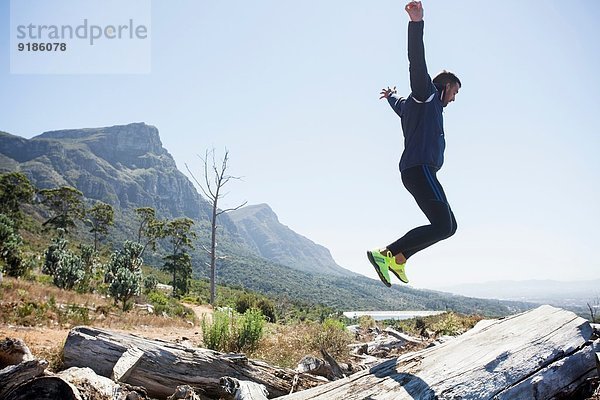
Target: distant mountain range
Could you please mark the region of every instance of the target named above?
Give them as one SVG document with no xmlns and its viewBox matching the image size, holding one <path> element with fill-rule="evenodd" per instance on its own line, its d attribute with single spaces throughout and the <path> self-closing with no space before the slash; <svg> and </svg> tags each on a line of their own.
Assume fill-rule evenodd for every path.
<svg viewBox="0 0 600 400">
<path fill-rule="evenodd" d="M 563 281 L 546 280 L 506 281 L 495 281 L 483 283 L 457 285 L 441 288 L 441 290 L 462 295 L 482 298 L 521 301 L 543 304 L 552 304 L 566 306 L 584 306 L 588 303 L 600 303 L 600 280 L 561 282 Z"/>
<path fill-rule="evenodd" d="M 100 200 L 112 205 L 116 213 L 116 225 L 111 237 L 114 246 L 119 246 L 124 239 L 135 237 L 136 220 L 133 211 L 136 207 L 154 207 L 160 218 L 190 217 L 195 221 L 198 234 L 196 249 L 192 254 L 195 273 L 200 276 L 207 276 L 207 256 L 203 248 L 208 242 L 210 204 L 198 194 L 190 180 L 178 170 L 172 156 L 163 148 L 157 129 L 144 123 L 135 123 L 121 126 L 53 131 L 28 139 L 0 132 L 0 172 L 23 171 L 39 189 L 69 185 L 78 188 L 89 201 Z M 491 315 L 505 315 L 530 308 L 531 304 L 470 298 L 432 291 L 418 290 L 405 285 L 396 285 L 388 289 L 377 280 L 368 278 L 345 269 L 335 263 L 328 250 L 280 223 L 277 216 L 267 204 L 246 206 L 236 211 L 222 214 L 219 221 L 219 250 L 228 256 L 218 264 L 217 276 L 220 283 L 235 285 L 262 292 L 273 296 L 286 297 L 335 307 L 341 310 L 444 310 Z M 158 265 L 160 257 L 144 256 L 150 264 Z"/>
</svg>

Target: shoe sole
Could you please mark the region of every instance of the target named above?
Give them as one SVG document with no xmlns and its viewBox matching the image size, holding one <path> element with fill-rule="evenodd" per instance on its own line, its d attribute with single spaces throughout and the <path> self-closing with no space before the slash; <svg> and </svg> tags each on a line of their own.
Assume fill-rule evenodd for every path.
<svg viewBox="0 0 600 400">
<path fill-rule="evenodd" d="M 385 277 L 381 274 L 379 266 L 378 266 L 373 257 L 371 252 L 367 250 L 367 256 L 370 262 L 373 266 L 379 278 L 387 287 L 391 287 L 391 283 L 387 282 L 385 279 Z"/>
<path fill-rule="evenodd" d="M 405 280 L 398 275 L 394 270 L 390 268 L 389 271 L 390 271 L 401 281 L 406 284 L 410 283 L 409 282 L 408 280 Z"/>
</svg>

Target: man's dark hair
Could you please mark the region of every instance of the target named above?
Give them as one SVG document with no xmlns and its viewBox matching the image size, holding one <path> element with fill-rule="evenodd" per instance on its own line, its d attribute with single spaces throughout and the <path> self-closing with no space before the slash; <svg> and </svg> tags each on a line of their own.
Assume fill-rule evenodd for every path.
<svg viewBox="0 0 600 400">
<path fill-rule="evenodd" d="M 433 79 L 433 83 L 438 84 L 445 85 L 449 83 L 452 84 L 456 83 L 461 87 L 462 85 L 460 80 L 454 73 L 444 70 L 443 70 Z"/>
</svg>

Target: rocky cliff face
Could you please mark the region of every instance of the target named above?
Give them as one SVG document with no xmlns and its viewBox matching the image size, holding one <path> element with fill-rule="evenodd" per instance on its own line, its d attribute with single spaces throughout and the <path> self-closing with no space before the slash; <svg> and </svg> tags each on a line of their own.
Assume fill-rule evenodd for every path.
<svg viewBox="0 0 600 400">
<path fill-rule="evenodd" d="M 303 271 L 342 276 L 354 276 L 352 272 L 337 265 L 331 255 L 328 249 L 295 232 L 286 226 L 280 223 L 277 216 L 267 204 L 247 206 L 227 214 L 233 222 L 246 245 L 253 249 L 261 256 L 269 260 Z"/>
<path fill-rule="evenodd" d="M 75 187 L 84 193 L 84 197 L 100 200 L 122 209 L 146 206 L 155 208 L 159 214 L 168 217 L 186 216 L 195 219 L 205 219 L 209 214 L 209 205 L 198 193 L 190 181 L 177 169 L 174 159 L 162 145 L 158 131 L 155 127 L 141 123 L 133 123 L 128 125 L 88 129 L 65 130 L 46 132 L 29 140 L 4 133 L 0 135 L 0 171 L 19 170 L 27 174 L 38 188 L 48 188 L 66 185 Z"/>
</svg>

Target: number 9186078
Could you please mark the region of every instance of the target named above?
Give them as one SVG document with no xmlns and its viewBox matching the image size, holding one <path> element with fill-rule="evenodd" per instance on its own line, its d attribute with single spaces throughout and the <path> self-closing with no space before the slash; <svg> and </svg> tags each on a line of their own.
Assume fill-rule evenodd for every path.
<svg viewBox="0 0 600 400">
<path fill-rule="evenodd" d="M 17 46 L 18 51 L 39 52 L 48 52 L 52 51 L 54 52 L 61 51 L 63 52 L 67 50 L 67 43 L 58 43 L 56 42 L 54 43 L 49 42 L 47 43 L 29 42 L 27 43 L 18 43 Z"/>
</svg>

